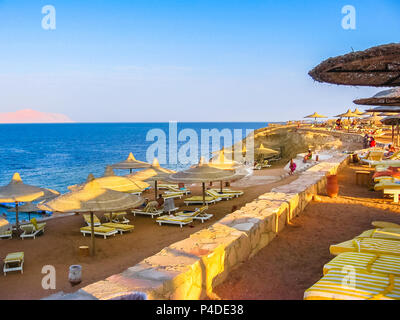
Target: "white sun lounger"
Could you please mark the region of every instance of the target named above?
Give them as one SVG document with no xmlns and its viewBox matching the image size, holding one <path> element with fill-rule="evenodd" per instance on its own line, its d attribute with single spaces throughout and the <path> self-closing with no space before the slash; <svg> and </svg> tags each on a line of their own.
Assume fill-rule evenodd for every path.
<svg viewBox="0 0 400 320">
<path fill-rule="evenodd" d="M 23 232 L 20 236 L 23 241 L 25 237 L 26 238 L 31 238 L 35 239 L 38 234 L 44 233 L 46 223 L 40 223 L 42 224 L 37 224 L 37 228 L 32 224 L 21 225 L 20 228 Z"/>
<path fill-rule="evenodd" d="M 88 226 L 92 225 L 91 224 L 91 219 L 89 214 L 84 214 L 83 217 Z M 101 221 L 99 219 L 96 215 L 93 216 L 94 226 L 99 226 L 101 225 Z"/>
<path fill-rule="evenodd" d="M 163 224 L 171 224 L 178 225 L 182 228 L 185 225 L 187 225 L 193 222 L 193 218 L 183 217 L 171 215 L 165 215 L 156 219 L 156 222 L 159 223 L 160 227 Z"/>
<path fill-rule="evenodd" d="M 132 210 L 133 215 L 136 216 L 136 214 L 151 216 L 151 218 L 154 218 L 154 216 L 158 216 L 162 214 L 163 213 L 163 209 L 158 209 L 155 207 L 159 204 L 157 202 L 153 201 L 151 202 L 149 202 L 144 209 L 140 210 L 141 209 L 136 209 Z"/>
<path fill-rule="evenodd" d="M 215 198 L 220 198 L 224 200 L 229 200 L 235 197 L 235 195 L 231 194 L 224 193 L 222 194 L 217 192 L 213 190 L 207 190 L 206 193 L 211 196 Z"/>
<path fill-rule="evenodd" d="M 196 211 L 181 212 L 177 212 L 176 215 L 177 216 L 195 219 L 197 220 L 201 220 L 202 223 L 204 223 L 204 221 L 208 220 L 214 216 L 205 212 L 208 208 L 209 207 L 205 206 L 204 207 L 194 210 Z"/>
<path fill-rule="evenodd" d="M 0 239 L 11 239 L 12 237 L 12 230 L 9 230 L 5 231 L 1 233 L 0 234 Z"/>
<path fill-rule="evenodd" d="M 23 274 L 24 253 L 25 252 L 15 252 L 17 253 L 12 253 L 8 254 L 4 260 L 4 265 L 3 269 L 4 275 L 5 277 L 7 272 L 16 271 L 21 271 L 21 274 Z"/>
<path fill-rule="evenodd" d="M 118 232 L 119 231 L 114 228 L 107 227 L 101 226 L 97 226 L 99 227 L 94 227 L 94 234 L 97 235 L 103 236 L 105 240 L 108 236 L 109 236 L 117 234 Z M 83 235 L 86 236 L 86 234 L 91 234 L 91 227 L 89 226 L 85 227 L 82 227 L 80 230 Z"/>
<path fill-rule="evenodd" d="M 193 204 L 203 204 L 203 197 L 201 196 L 193 196 L 185 199 L 184 202 L 187 206 Z M 212 196 L 206 196 L 205 199 L 205 203 L 206 205 L 213 204 L 216 202 L 221 200 L 221 198 L 216 198 Z"/>
</svg>

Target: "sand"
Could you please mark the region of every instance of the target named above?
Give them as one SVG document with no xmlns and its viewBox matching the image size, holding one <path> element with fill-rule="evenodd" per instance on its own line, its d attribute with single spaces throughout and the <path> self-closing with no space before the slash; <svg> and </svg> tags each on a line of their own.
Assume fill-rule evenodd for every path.
<svg viewBox="0 0 400 320">
<path fill-rule="evenodd" d="M 117 236 L 105 240 L 100 237 L 96 237 L 96 247 L 97 253 L 95 257 L 79 257 L 78 247 L 84 245 L 90 245 L 90 237 L 83 237 L 78 230 L 85 224 L 82 216 L 76 215 L 55 219 L 48 219 L 45 234 L 34 239 L 21 240 L 15 237 L 10 240 L 0 240 L 0 256 L 1 262 L 8 253 L 21 251 L 25 252 L 24 275 L 17 272 L 12 272 L 0 277 L 0 299 L 38 299 L 60 291 L 71 292 L 89 284 L 103 279 L 114 274 L 119 273 L 136 264 L 145 258 L 157 253 L 165 247 L 184 238 L 214 223 L 232 211 L 233 206 L 241 207 L 274 187 L 293 181 L 297 177 L 289 177 L 276 183 L 276 180 L 284 173 L 283 168 L 255 171 L 256 183 L 250 183 L 251 179 L 246 179 L 241 187 L 238 181 L 233 188 L 245 190 L 245 195 L 230 201 L 222 201 L 215 205 L 211 205 L 208 212 L 215 215 L 211 220 L 203 224 L 197 221 L 191 226 L 183 227 L 166 225 L 160 226 L 151 217 L 127 215 L 136 229 L 131 233 Z M 46 265 L 51 265 L 55 267 L 56 273 L 56 290 L 42 290 L 41 282 L 44 275 L 41 268 Z M 68 274 L 69 266 L 75 264 L 81 264 L 83 281 L 80 285 L 72 287 L 68 281 Z M 181 199 L 174 202 L 183 209 L 192 209 L 196 206 L 186 207 Z M 150 199 L 154 198 L 153 191 L 142 194 Z M 194 194 L 201 194 L 200 187 L 191 188 Z M 266 176 L 264 182 L 261 176 Z"/>
<path fill-rule="evenodd" d="M 231 273 L 226 281 L 215 289 L 214 293 L 222 299 L 254 300 L 274 300 L 303 299 L 304 291 L 321 278 L 323 265 L 334 257 L 329 253 L 329 245 L 349 240 L 360 234 L 365 230 L 372 229 L 371 222 L 378 220 L 400 223 L 400 206 L 392 204 L 392 200 L 384 199 L 381 192 L 368 191 L 368 187 L 355 185 L 355 171 L 360 168 L 353 165 L 346 168 L 338 175 L 340 191 L 338 198 L 334 199 L 321 195 L 321 202 L 313 202 L 308 205 L 302 215 L 292 220 L 293 226 L 287 226 L 273 241 L 250 260 Z"/>
</svg>

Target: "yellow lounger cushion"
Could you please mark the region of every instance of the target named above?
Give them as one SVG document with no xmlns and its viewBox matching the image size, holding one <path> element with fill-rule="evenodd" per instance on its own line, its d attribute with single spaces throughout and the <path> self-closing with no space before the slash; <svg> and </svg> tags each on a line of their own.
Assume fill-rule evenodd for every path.
<svg viewBox="0 0 400 320">
<path fill-rule="evenodd" d="M 192 197 L 184 199 L 184 201 L 203 201 L 203 196 L 192 196 Z M 216 199 L 215 197 L 207 196 L 205 197 L 205 201 L 211 201 Z"/>
<path fill-rule="evenodd" d="M 126 231 L 133 230 L 135 226 L 127 224 L 113 223 L 105 223 L 101 225 L 108 228 L 112 228 Z"/>
<path fill-rule="evenodd" d="M 351 277 L 348 272 L 341 272 L 343 270 L 333 269 L 319 281 L 305 291 L 304 298 L 306 300 L 387 300 L 400 299 L 400 278 L 392 275 L 377 274 L 369 273 L 365 271 L 357 270 L 353 274 L 355 281 L 351 281 Z"/>
<path fill-rule="evenodd" d="M 85 221 L 89 223 L 91 222 L 91 220 L 90 215 L 86 214 L 83 215 Z M 100 222 L 99 218 L 95 215 L 94 214 L 93 219 L 94 223 L 96 223 Z"/>
<path fill-rule="evenodd" d="M 398 228 L 384 228 L 380 229 L 376 229 L 364 231 L 361 235 L 360 235 L 356 238 L 376 238 L 383 239 L 396 240 L 400 240 L 400 229 Z"/>
<path fill-rule="evenodd" d="M 395 223 L 388 222 L 382 221 L 373 221 L 372 224 L 374 227 L 379 228 L 400 228 L 400 225 Z"/>
<path fill-rule="evenodd" d="M 6 258 L 4 260 L 5 263 L 9 262 L 13 262 L 17 261 L 22 262 L 24 259 L 24 252 L 15 252 L 17 253 L 13 253 L 7 254 Z"/>
<path fill-rule="evenodd" d="M 336 269 L 343 270 L 351 266 L 357 269 L 373 273 L 392 274 L 400 278 L 400 257 L 396 256 L 386 255 L 379 255 L 368 253 L 345 252 L 341 254 L 336 257 L 331 261 L 324 266 L 323 271 L 325 276 L 331 269 Z"/>
<path fill-rule="evenodd" d="M 330 254 L 337 255 L 344 252 L 358 252 L 380 254 L 396 255 L 399 256 L 400 254 L 400 241 L 392 240 L 381 239 L 369 238 L 361 238 L 347 241 L 334 245 L 330 245 Z"/>
<path fill-rule="evenodd" d="M 158 221 L 168 221 L 181 222 L 185 223 L 187 222 L 191 222 L 193 221 L 192 218 L 180 217 L 175 216 L 171 215 L 164 215 L 166 216 L 162 216 L 156 219 Z"/>
<path fill-rule="evenodd" d="M 111 232 L 115 230 L 115 228 L 113 228 L 102 226 L 97 226 L 99 227 L 94 227 L 94 232 L 99 233 L 107 233 Z M 80 228 L 81 231 L 91 231 L 91 227 L 89 226 L 84 227 Z"/>
</svg>

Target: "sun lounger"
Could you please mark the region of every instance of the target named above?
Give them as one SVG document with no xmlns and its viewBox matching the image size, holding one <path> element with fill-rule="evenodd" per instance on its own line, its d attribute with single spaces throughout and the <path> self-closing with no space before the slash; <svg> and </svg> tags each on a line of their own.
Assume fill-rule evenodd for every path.
<svg viewBox="0 0 400 320">
<path fill-rule="evenodd" d="M 201 220 L 202 223 L 204 223 L 204 221 L 208 220 L 214 216 L 205 212 L 208 208 L 209 207 L 205 206 L 193 211 L 189 211 L 177 212 L 175 215 L 177 216 L 195 219 L 197 220 Z"/>
<path fill-rule="evenodd" d="M 384 221 L 374 221 L 370 224 L 376 228 L 400 228 L 400 225 L 395 223 Z"/>
<path fill-rule="evenodd" d="M 193 196 L 185 199 L 184 202 L 187 206 L 191 204 L 203 204 L 203 196 Z M 211 197 L 210 195 L 205 197 L 205 203 L 206 205 L 213 204 L 216 202 L 221 200 L 221 198 L 212 196 Z"/>
<path fill-rule="evenodd" d="M 181 228 L 185 225 L 189 224 L 193 222 L 193 220 L 192 218 L 176 216 L 172 215 L 163 215 L 165 216 L 158 217 L 156 220 L 157 224 L 158 222 L 160 226 L 163 224 L 169 224 L 180 225 Z"/>
<path fill-rule="evenodd" d="M 1 233 L 0 234 L 0 239 L 11 239 L 12 237 L 12 230 L 9 230 L 5 231 Z"/>
<path fill-rule="evenodd" d="M 236 197 L 238 197 L 244 194 L 245 193 L 241 190 L 224 189 L 222 190 L 222 194 L 231 194 L 235 196 Z M 210 189 L 218 193 L 219 194 L 221 193 L 220 189 Z"/>
<path fill-rule="evenodd" d="M 181 193 L 185 195 L 191 194 L 191 191 L 186 188 L 181 188 L 169 186 L 167 191 L 164 192 L 167 193 Z"/>
<path fill-rule="evenodd" d="M 98 226 L 94 227 L 94 234 L 97 235 L 103 236 L 105 240 L 107 237 L 108 236 L 114 235 L 119 232 L 114 228 L 107 227 L 103 226 Z M 91 234 L 91 226 L 88 226 L 80 228 L 81 233 L 85 236 L 87 235 L 85 234 Z"/>
<path fill-rule="evenodd" d="M 88 226 L 91 226 L 91 219 L 89 214 L 84 214 L 83 217 Z M 94 226 L 99 226 L 101 225 L 101 221 L 99 219 L 96 215 L 93 216 Z"/>
<path fill-rule="evenodd" d="M 377 229 L 368 230 L 363 232 L 363 233 L 356 237 L 357 239 L 366 238 L 375 238 L 379 239 L 396 240 L 400 241 L 400 228 L 375 228 Z"/>
<path fill-rule="evenodd" d="M 118 223 L 109 222 L 107 223 L 102 224 L 103 227 L 112 228 L 116 229 L 121 234 L 123 234 L 125 232 L 131 232 L 134 230 L 134 226 L 133 225 Z"/>
<path fill-rule="evenodd" d="M 125 217 L 127 213 L 125 212 L 119 212 L 115 213 L 110 213 L 104 214 L 105 219 L 106 217 L 107 222 L 112 222 L 116 223 L 129 224 L 130 220 L 129 220 Z"/>
<path fill-rule="evenodd" d="M 361 238 L 347 241 L 334 245 L 330 245 L 330 254 L 337 255 L 346 252 L 359 252 L 366 253 L 383 254 L 400 256 L 400 241 L 395 240 L 391 240 L 370 238 Z"/>
<path fill-rule="evenodd" d="M 396 256 L 388 255 L 379 255 L 368 253 L 345 252 L 339 255 L 332 260 L 323 267 L 323 271 L 324 275 L 333 269 L 339 269 L 341 270 L 349 266 L 361 270 L 374 273 L 392 274 L 396 276 L 400 277 L 400 257 Z"/>
<path fill-rule="evenodd" d="M 20 228 L 23 232 L 20 236 L 22 240 L 25 238 L 33 238 L 35 239 L 37 235 L 44 233 L 45 229 L 46 223 L 37 223 L 36 218 L 32 219 L 30 224 L 20 225 Z"/>
<path fill-rule="evenodd" d="M 15 252 L 17 253 L 12 253 L 8 254 L 4 260 L 4 265 L 3 269 L 4 275 L 5 276 L 7 272 L 16 271 L 21 271 L 21 274 L 23 274 L 24 253 L 25 252 Z"/>
<path fill-rule="evenodd" d="M 169 190 L 170 188 L 174 188 L 178 189 L 180 187 L 176 184 L 158 184 L 157 187 L 158 189 L 163 190 Z"/>
<path fill-rule="evenodd" d="M 163 210 L 161 209 L 157 209 L 158 203 L 155 201 L 151 201 L 153 202 L 149 202 L 143 210 L 137 209 L 131 210 L 135 217 L 137 213 L 138 214 L 151 216 L 152 219 L 154 216 L 158 216 L 162 214 L 163 212 Z"/>
<path fill-rule="evenodd" d="M 217 199 L 217 198 L 221 198 L 223 200 L 229 200 L 235 197 L 233 194 L 221 194 L 215 191 L 211 190 L 206 190 L 206 192 L 208 195 Z"/>
<path fill-rule="evenodd" d="M 177 198 L 181 199 L 183 197 L 184 193 L 177 192 L 173 192 L 167 193 L 167 192 L 162 195 L 162 196 L 164 199 L 173 198 Z"/>
<path fill-rule="evenodd" d="M 320 280 L 304 292 L 304 300 L 387 300 L 400 299 L 400 278 L 391 275 L 372 273 L 355 269 L 353 273 L 346 268 L 347 272 L 339 269 L 334 269 L 329 272 Z M 352 281 L 352 276 L 354 277 L 354 281 Z"/>
</svg>

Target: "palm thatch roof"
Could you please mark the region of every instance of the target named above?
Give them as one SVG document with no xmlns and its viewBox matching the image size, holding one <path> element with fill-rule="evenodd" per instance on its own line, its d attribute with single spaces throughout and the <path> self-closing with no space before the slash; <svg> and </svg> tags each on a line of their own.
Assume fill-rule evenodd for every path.
<svg viewBox="0 0 400 320">
<path fill-rule="evenodd" d="M 373 109 L 368 109 L 367 112 L 372 112 L 389 113 L 400 113 L 400 106 L 378 106 L 380 107 L 371 108 Z"/>
<path fill-rule="evenodd" d="M 393 116 L 389 116 L 381 120 L 381 122 L 385 125 L 389 125 L 393 126 L 399 124 L 400 122 L 400 114 Z"/>
<path fill-rule="evenodd" d="M 391 89 L 382 91 L 370 98 L 367 98 L 354 100 L 354 103 L 360 105 L 386 106 L 400 106 L 400 88 L 394 88 L 396 89 Z"/>
<path fill-rule="evenodd" d="M 4 202 L 8 203 L 15 202 L 26 202 L 33 201 L 45 195 L 45 189 L 38 187 L 24 184 L 19 174 L 20 173 L 15 173 L 12 178 L 10 183 L 0 188 L 0 202 Z"/>
<path fill-rule="evenodd" d="M 127 159 L 118 163 L 112 165 L 111 167 L 115 169 L 138 169 L 151 167 L 149 163 L 137 160 L 132 153 L 130 153 Z"/>
<path fill-rule="evenodd" d="M 318 118 L 328 118 L 325 116 L 321 115 L 316 112 L 312 113 L 314 114 L 304 117 L 305 118 L 315 118 L 313 119 Z"/>
<path fill-rule="evenodd" d="M 391 87 L 400 86 L 400 43 L 394 43 L 373 47 L 363 51 L 354 52 L 333 58 L 327 59 L 310 71 L 309 74 L 315 81 L 343 85 L 365 86 L 386 87 Z"/>
<path fill-rule="evenodd" d="M 343 118 L 351 118 L 360 117 L 360 115 L 352 112 L 351 109 L 348 109 L 348 111 L 346 113 L 340 114 L 334 117 Z"/>
<path fill-rule="evenodd" d="M 134 208 L 141 205 L 144 201 L 144 199 L 138 196 L 103 188 L 95 180 L 88 183 L 82 188 L 75 189 L 68 193 L 62 195 L 48 202 L 37 205 L 38 209 L 59 212 L 109 212 L 122 211 Z"/>
</svg>

